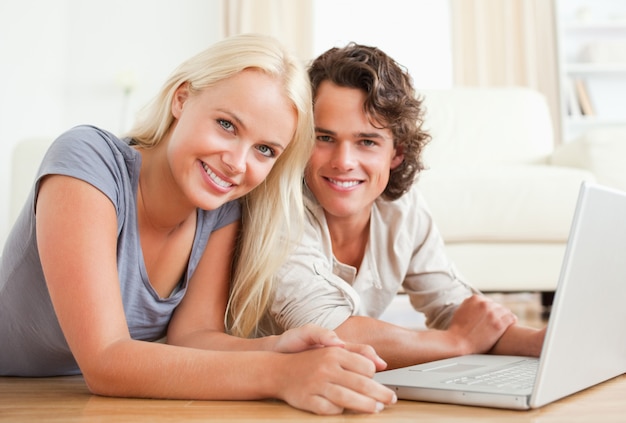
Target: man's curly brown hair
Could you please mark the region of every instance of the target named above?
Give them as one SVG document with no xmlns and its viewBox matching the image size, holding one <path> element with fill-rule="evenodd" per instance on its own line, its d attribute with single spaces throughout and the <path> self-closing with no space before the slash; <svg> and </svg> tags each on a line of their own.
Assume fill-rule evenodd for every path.
<svg viewBox="0 0 626 423">
<path fill-rule="evenodd" d="M 411 77 L 406 69 L 378 48 L 354 43 L 350 43 L 342 48 L 332 48 L 313 60 L 308 70 L 312 85 L 314 102 L 321 82 L 327 80 L 339 86 L 360 89 L 366 93 L 364 109 L 372 124 L 376 122 L 391 130 L 394 141 L 394 145 L 403 156 L 403 162 L 390 172 L 389 181 L 382 195 L 389 200 L 394 200 L 402 196 L 414 182 L 418 172 L 424 169 L 421 156 L 424 147 L 430 140 L 430 135 L 423 130 L 423 115 L 422 98 L 416 94 Z"/>
</svg>

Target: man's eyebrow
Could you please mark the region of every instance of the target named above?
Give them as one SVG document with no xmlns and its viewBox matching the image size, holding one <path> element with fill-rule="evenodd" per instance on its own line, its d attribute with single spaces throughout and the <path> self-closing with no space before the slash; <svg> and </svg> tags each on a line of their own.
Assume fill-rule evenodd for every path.
<svg viewBox="0 0 626 423">
<path fill-rule="evenodd" d="M 318 127 L 315 127 L 315 132 L 317 132 L 329 135 L 336 135 L 336 132 L 326 129 Z"/>
<path fill-rule="evenodd" d="M 352 135 L 356 138 L 362 138 L 381 139 L 385 137 L 379 133 L 375 132 L 371 133 L 361 132 L 357 132 Z M 336 135 L 336 132 L 324 128 L 316 127 L 315 128 L 316 132 L 328 135 Z"/>
<path fill-rule="evenodd" d="M 353 134 L 358 138 L 375 138 L 377 139 L 384 138 L 382 134 L 378 133 L 374 132 L 375 133 L 368 133 L 360 132 Z"/>
</svg>

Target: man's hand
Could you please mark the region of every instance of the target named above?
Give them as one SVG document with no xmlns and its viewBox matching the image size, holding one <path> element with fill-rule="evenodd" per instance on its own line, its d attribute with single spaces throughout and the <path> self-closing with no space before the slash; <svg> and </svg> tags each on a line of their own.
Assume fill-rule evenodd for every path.
<svg viewBox="0 0 626 423">
<path fill-rule="evenodd" d="M 484 296 L 478 295 L 474 295 L 463 302 L 456 311 L 453 317 L 448 331 L 457 337 L 462 346 L 463 354 L 487 353 L 496 343 L 508 328 L 517 322 L 517 317 L 508 309 L 502 305 Z"/>
</svg>

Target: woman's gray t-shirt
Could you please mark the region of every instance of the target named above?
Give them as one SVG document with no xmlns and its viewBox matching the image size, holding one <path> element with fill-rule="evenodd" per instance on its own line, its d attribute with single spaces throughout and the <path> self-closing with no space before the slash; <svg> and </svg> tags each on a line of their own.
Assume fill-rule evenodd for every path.
<svg viewBox="0 0 626 423">
<path fill-rule="evenodd" d="M 105 131 L 89 126 L 77 126 L 55 140 L 46 154 L 37 174 L 34 186 L 5 244 L 0 263 L 0 375 L 33 376 L 67 375 L 80 373 L 59 325 L 50 299 L 40 263 L 35 230 L 35 202 L 41 178 L 51 174 L 67 175 L 86 181 L 104 193 L 112 202 L 116 210 L 118 226 L 117 262 L 123 305 L 132 339 L 154 341 L 164 336 L 172 313 L 185 294 L 188 283 L 204 251 L 211 232 L 240 219 L 240 204 L 235 200 L 215 210 L 199 210 L 195 236 L 187 269 L 175 291 L 167 298 L 160 298 L 150 284 L 145 267 L 137 227 L 136 196 L 141 160 L 141 155 L 126 142 Z"/>
</svg>

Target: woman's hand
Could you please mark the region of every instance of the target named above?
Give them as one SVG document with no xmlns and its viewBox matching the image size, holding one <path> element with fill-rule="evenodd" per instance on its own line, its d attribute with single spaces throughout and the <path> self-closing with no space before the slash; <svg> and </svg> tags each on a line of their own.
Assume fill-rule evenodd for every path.
<svg viewBox="0 0 626 423">
<path fill-rule="evenodd" d="M 346 410 L 367 413 L 373 413 L 381 411 L 386 406 L 396 402 L 397 398 L 394 392 L 372 379 L 376 371 L 376 367 L 373 361 L 361 352 L 352 352 L 348 346 L 344 348 L 338 347 L 316 348 L 296 354 L 285 354 L 288 361 L 286 374 L 277 375 L 277 382 L 279 386 L 278 397 L 295 407 L 323 415 L 338 414 Z"/>
</svg>

